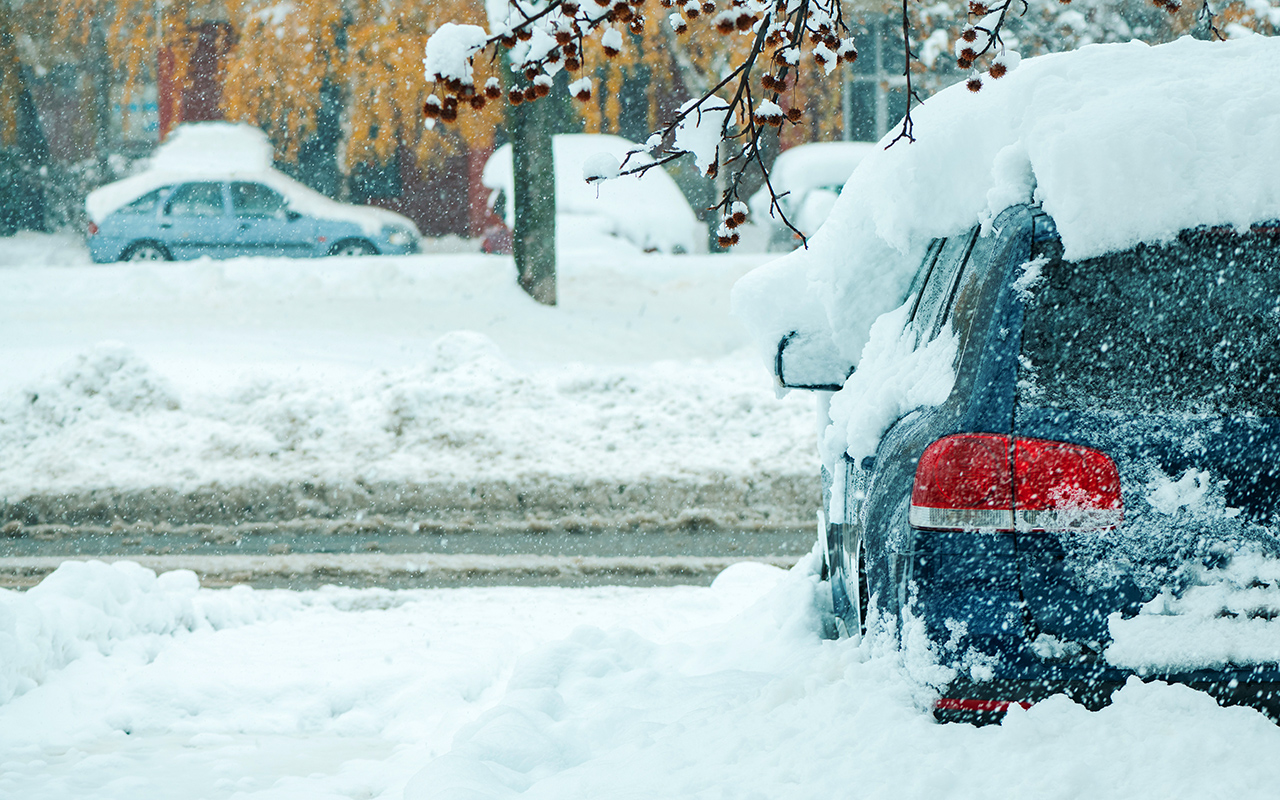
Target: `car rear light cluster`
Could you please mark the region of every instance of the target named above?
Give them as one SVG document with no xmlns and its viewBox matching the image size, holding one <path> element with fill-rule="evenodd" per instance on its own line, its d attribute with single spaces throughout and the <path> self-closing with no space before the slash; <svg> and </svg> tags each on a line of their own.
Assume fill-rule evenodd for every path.
<svg viewBox="0 0 1280 800">
<path fill-rule="evenodd" d="M 1025 531 L 1064 531 L 1115 528 L 1123 519 L 1118 470 L 1110 457 L 1095 449 L 1067 443 L 994 434 L 958 434 L 942 438 L 927 447 L 918 464 L 909 515 L 913 527 L 935 530 Z"/>
<path fill-rule="evenodd" d="M 945 711 L 966 711 L 988 713 L 999 713 L 1006 712 L 1010 706 L 1017 705 L 1024 709 L 1030 708 L 1032 704 L 1026 701 L 1012 701 L 981 699 L 957 698 L 948 698 L 944 697 L 937 700 L 934 708 Z"/>
</svg>

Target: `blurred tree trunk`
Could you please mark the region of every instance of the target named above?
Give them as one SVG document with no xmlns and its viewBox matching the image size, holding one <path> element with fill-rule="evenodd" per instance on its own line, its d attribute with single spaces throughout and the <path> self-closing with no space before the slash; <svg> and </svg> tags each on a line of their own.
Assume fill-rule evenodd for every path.
<svg viewBox="0 0 1280 800">
<path fill-rule="evenodd" d="M 111 145 L 111 104 L 110 100 L 111 64 L 106 41 L 105 23 L 99 15 L 95 15 L 90 24 L 89 52 L 90 64 L 90 93 L 94 127 L 94 156 L 97 168 L 99 183 L 111 180 L 108 161 Z"/>
<path fill-rule="evenodd" d="M 538 101 L 509 107 L 509 128 L 511 135 L 514 198 L 513 250 L 520 286 L 536 301 L 548 305 L 556 305 L 556 215 L 555 174 L 552 140 L 555 113 L 553 103 Z"/>
</svg>

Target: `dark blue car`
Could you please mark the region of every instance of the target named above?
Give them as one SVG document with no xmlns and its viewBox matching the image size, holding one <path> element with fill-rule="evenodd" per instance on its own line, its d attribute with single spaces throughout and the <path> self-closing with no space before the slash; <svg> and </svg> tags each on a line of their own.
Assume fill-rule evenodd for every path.
<svg viewBox="0 0 1280 800">
<path fill-rule="evenodd" d="M 304 257 L 343 255 L 409 254 L 419 251 L 419 234 L 411 220 L 386 210 L 342 204 L 325 197 L 272 170 L 258 174 L 220 179 L 210 175 L 168 181 L 146 173 L 103 188 L 90 196 L 90 209 L 118 197 L 127 199 L 90 226 L 89 247 L 94 262 L 190 259 L 205 256 L 216 258 L 257 255 Z"/>
<path fill-rule="evenodd" d="M 923 346 L 943 331 L 959 338 L 954 387 L 945 403 L 907 413 L 884 434 L 874 456 L 842 464 L 840 480 L 823 473 L 825 509 L 835 491 L 844 498 L 842 517 L 825 523 L 824 568 L 839 626 L 854 633 L 872 620 L 915 620 L 957 677 L 942 693 L 934 713 L 940 720 L 997 721 L 1012 703 L 1027 705 L 1057 692 L 1097 709 L 1132 675 L 1181 683 L 1209 692 L 1225 704 L 1248 704 L 1280 718 L 1280 670 L 1275 663 L 1226 662 L 1210 669 L 1170 670 L 1119 667 L 1106 656 L 1113 624 L 1134 618 L 1160 592 L 1177 595 L 1190 574 L 1219 567 L 1239 552 L 1280 555 L 1280 229 L 1272 222 L 1245 230 L 1206 228 L 1184 231 L 1177 239 L 1076 262 L 1065 260 L 1052 218 L 1033 206 L 1009 208 L 991 227 L 933 243 L 914 280 L 911 319 Z M 1221 508 L 1200 514 L 1162 512 L 1153 498 L 1153 480 L 1211 474 Z M 784 385 L 815 389 L 840 388 L 788 377 L 788 363 L 806 363 L 792 336 L 780 342 L 775 369 Z M 1229 610 L 1221 614 L 1274 615 L 1274 609 Z"/>
</svg>

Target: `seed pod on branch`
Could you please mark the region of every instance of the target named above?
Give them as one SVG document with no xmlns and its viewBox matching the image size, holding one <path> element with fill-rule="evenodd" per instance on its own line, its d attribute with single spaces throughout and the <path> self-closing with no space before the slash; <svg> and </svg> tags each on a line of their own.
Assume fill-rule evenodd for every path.
<svg viewBox="0 0 1280 800">
<path fill-rule="evenodd" d="M 610 27 L 605 30 L 601 37 L 601 43 L 602 49 L 607 58 L 612 58 L 617 57 L 621 52 L 623 44 L 623 40 L 620 32 L 616 29 Z"/>
<path fill-rule="evenodd" d="M 499 99 L 502 95 L 501 83 L 497 77 L 491 77 L 486 81 L 485 88 L 485 95 L 490 99 Z"/>
<path fill-rule="evenodd" d="M 783 111 L 777 104 L 770 101 L 763 101 L 755 107 L 753 118 L 757 125 L 763 125 L 780 126 L 785 116 Z"/>
<path fill-rule="evenodd" d="M 577 100 L 582 102 L 586 102 L 590 100 L 592 96 L 592 82 L 590 78 L 584 77 L 570 84 L 568 88 L 571 95 Z"/>
</svg>

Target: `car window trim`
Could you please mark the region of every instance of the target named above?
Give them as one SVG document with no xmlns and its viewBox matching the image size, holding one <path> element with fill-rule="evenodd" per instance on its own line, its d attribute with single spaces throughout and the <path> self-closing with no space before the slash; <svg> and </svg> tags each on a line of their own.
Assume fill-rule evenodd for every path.
<svg viewBox="0 0 1280 800">
<path fill-rule="evenodd" d="M 923 273 L 925 277 L 917 283 L 913 279 L 913 285 L 910 291 L 914 293 L 909 319 L 912 323 L 916 322 L 916 317 L 923 294 L 924 288 L 928 283 L 946 241 L 946 238 L 936 238 L 931 241 L 921 266 L 917 271 L 917 277 Z"/>
</svg>

